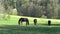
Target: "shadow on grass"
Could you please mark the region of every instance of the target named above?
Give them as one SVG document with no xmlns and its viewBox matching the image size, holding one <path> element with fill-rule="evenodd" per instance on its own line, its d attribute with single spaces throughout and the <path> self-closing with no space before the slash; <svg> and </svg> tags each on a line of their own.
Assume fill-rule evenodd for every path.
<svg viewBox="0 0 60 34">
<path fill-rule="evenodd" d="M 60 27 L 49 27 L 51 26 L 45 27 L 40 26 L 42 27 L 38 26 L 40 27 L 37 26 L 24 26 L 12 25 L 7 25 L 3 26 L 0 26 L 0 34 L 60 34 Z"/>
<path fill-rule="evenodd" d="M 49 26 L 60 26 L 60 24 L 52 24 Z M 48 27 L 48 24 L 42 24 L 40 25 L 45 25 L 46 26 L 47 25 Z"/>
</svg>

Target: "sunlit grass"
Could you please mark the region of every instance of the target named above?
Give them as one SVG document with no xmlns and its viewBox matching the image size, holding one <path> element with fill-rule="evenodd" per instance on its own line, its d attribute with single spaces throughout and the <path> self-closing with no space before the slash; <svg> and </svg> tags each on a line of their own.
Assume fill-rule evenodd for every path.
<svg viewBox="0 0 60 34">
<path fill-rule="evenodd" d="M 28 18 L 29 20 L 30 25 L 34 25 L 33 19 L 37 19 L 37 25 L 46 24 L 48 23 L 48 20 L 51 20 L 52 23 L 50 24 L 60 24 L 60 20 L 56 19 L 50 19 L 40 18 L 36 18 L 23 16 L 19 16 L 9 15 L 11 16 L 10 19 L 7 20 L 3 20 L 5 19 L 0 20 L 0 25 L 18 25 L 18 22 L 19 18 L 24 17 L 24 18 Z M 25 25 L 25 23 L 22 24 Z"/>
</svg>

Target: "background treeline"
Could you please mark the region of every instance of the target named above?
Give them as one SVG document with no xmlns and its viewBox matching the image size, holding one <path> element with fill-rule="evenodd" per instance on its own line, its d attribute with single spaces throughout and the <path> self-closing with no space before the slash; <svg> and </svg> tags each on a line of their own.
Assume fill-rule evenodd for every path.
<svg viewBox="0 0 60 34">
<path fill-rule="evenodd" d="M 4 1 L 2 2 L 3 4 L 4 10 L 5 12 L 4 13 L 15 15 L 20 15 L 32 17 L 37 17 L 41 18 L 39 17 L 48 18 L 60 18 L 60 0 L 0 0 L 0 1 Z M 1 11 L 0 10 L 0 12 L 1 12 Z"/>
</svg>

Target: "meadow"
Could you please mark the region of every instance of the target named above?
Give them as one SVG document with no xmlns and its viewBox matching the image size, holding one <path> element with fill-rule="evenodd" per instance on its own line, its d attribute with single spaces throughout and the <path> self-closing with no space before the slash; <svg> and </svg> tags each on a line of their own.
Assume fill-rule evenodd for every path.
<svg viewBox="0 0 60 34">
<path fill-rule="evenodd" d="M 1 21 L 0 19 L 0 34 L 60 34 L 60 20 L 58 19 L 51 19 L 39 18 L 30 17 L 22 16 L 15 16 L 11 15 L 11 18 L 7 20 L 2 19 Z M 26 23 L 23 23 L 20 27 L 18 24 L 19 17 L 20 19 L 21 17 L 25 17 L 29 19 L 29 21 L 30 25 L 28 26 L 26 26 Z M 38 21 L 36 26 L 34 25 L 33 20 L 33 19 L 37 19 Z M 48 22 L 46 21 L 51 20 L 51 26 L 48 26 L 47 24 Z"/>
</svg>

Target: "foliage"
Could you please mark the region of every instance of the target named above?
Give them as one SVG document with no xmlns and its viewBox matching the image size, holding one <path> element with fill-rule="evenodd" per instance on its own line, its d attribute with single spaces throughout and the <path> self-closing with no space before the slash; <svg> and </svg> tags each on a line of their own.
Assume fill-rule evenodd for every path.
<svg viewBox="0 0 60 34">
<path fill-rule="evenodd" d="M 59 7 L 59 3 L 57 2 L 60 0 L 54 0 L 56 1 L 52 0 L 27 0 L 29 1 L 25 0 L 24 1 L 22 0 L 17 0 L 16 4 L 16 8 L 19 16 L 20 14 L 21 16 L 21 13 L 26 16 L 39 17 L 41 17 L 43 15 L 47 16 L 47 18 L 58 18 L 58 13 L 59 15 L 58 11 Z M 25 2 L 25 3 L 24 4 L 24 2 Z M 33 13 L 33 14 L 32 15 L 32 13 Z"/>
<path fill-rule="evenodd" d="M 48 17 L 46 18 L 60 18 L 60 14 L 59 16 L 60 10 L 59 11 L 60 7 L 59 9 L 60 6 L 60 0 L 5 0 L 1 3 L 3 3 L 4 10 L 4 14 L 5 12 L 9 14 L 13 14 L 13 10 L 12 12 L 13 9 L 17 9 L 16 13 L 17 11 L 17 15 L 29 16 L 36 17 L 42 17 L 43 15 Z M 16 14 L 15 11 L 14 13 Z M 1 5 L 0 4 L 0 6 L 1 6 Z"/>
</svg>

